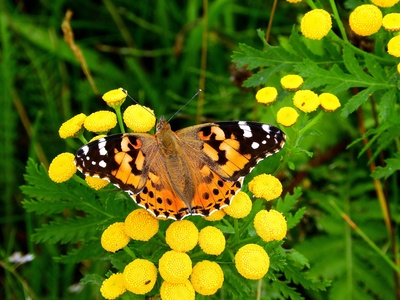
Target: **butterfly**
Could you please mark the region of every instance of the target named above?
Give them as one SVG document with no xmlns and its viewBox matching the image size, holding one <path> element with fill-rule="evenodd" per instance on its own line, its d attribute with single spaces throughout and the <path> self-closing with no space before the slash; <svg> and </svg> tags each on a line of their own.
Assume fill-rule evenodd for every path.
<svg viewBox="0 0 400 300">
<path fill-rule="evenodd" d="M 77 169 L 87 176 L 98 177 L 109 181 L 122 190 L 128 193 L 138 205 L 151 212 L 154 216 L 179 220 L 191 215 L 207 216 L 220 209 L 230 204 L 232 199 L 241 188 L 244 177 L 249 174 L 258 162 L 266 157 L 274 154 L 281 150 L 285 142 L 285 134 L 279 129 L 273 126 L 257 122 L 235 121 L 209 123 L 192 126 L 174 132 L 165 118 L 160 118 L 156 128 L 156 134 L 139 133 L 113 134 L 86 144 L 77 151 L 75 158 Z"/>
</svg>

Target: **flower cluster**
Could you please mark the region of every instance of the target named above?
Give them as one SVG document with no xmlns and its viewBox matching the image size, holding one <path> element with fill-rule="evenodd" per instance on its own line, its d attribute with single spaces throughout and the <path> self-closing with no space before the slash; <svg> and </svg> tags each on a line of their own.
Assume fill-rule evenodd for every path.
<svg viewBox="0 0 400 300">
<path fill-rule="evenodd" d="M 282 77 L 280 82 L 283 89 L 289 92 L 293 92 L 293 103 L 296 108 L 301 111 L 307 113 L 314 112 L 320 105 L 326 112 L 333 112 L 341 106 L 339 99 L 334 95 L 330 93 L 323 93 L 319 95 L 310 90 L 301 90 L 300 88 L 304 81 L 302 77 L 298 75 L 291 74 Z M 297 121 L 299 114 L 295 108 L 289 106 L 285 106 L 280 108 L 277 114 L 277 122 L 286 127 L 294 125 Z M 256 98 L 259 103 L 266 104 L 272 104 L 277 98 L 278 93 L 275 88 L 269 87 L 265 87 L 257 91 Z M 276 95 L 269 92 L 264 92 L 265 90 L 269 91 L 273 89 L 276 91 Z"/>
<path fill-rule="evenodd" d="M 285 217 L 279 212 L 273 209 L 268 210 L 262 209 L 253 213 L 253 220 L 254 231 L 257 235 L 253 240 L 260 244 L 239 243 L 232 249 L 227 243 L 230 233 L 222 230 L 216 222 L 226 217 L 235 222 L 249 217 L 254 205 L 247 193 L 240 191 L 232 198 L 230 205 L 204 218 L 199 229 L 192 220 L 168 221 L 160 226 L 162 221 L 143 208 L 136 209 L 129 213 L 125 219 L 113 223 L 104 229 L 100 241 L 101 247 L 112 254 L 121 251 L 126 252 L 131 258 L 122 269 L 120 264 L 117 272 L 110 275 L 103 282 L 100 289 L 102 296 L 107 299 L 114 299 L 129 291 L 140 296 L 152 292 L 157 283 L 158 274 L 163 281 L 158 284 L 160 299 L 195 299 L 195 293 L 206 296 L 213 295 L 224 285 L 224 270 L 214 259 L 223 260 L 230 256 L 229 263 L 234 264 L 238 273 L 247 279 L 254 280 L 263 278 L 268 271 L 270 262 L 269 255 L 261 245 L 273 241 L 285 239 L 287 228 Z M 103 98 L 114 111 L 99 111 L 89 115 L 80 114 L 70 119 L 61 126 L 59 131 L 62 138 L 76 137 L 87 143 L 83 135 L 85 130 L 98 134 L 92 140 L 102 137 L 118 124 L 123 128 L 122 121 L 129 129 L 139 132 L 149 131 L 154 125 L 155 119 L 153 110 L 137 105 L 130 105 L 122 114 L 120 110 L 126 96 L 126 91 L 119 89 L 104 94 Z M 282 192 L 282 186 L 279 180 L 272 175 L 262 174 L 254 178 L 248 185 L 250 191 L 256 197 L 269 201 L 279 198 Z M 62 153 L 54 159 L 49 168 L 49 177 L 58 184 L 72 178 L 76 171 L 73 153 Z M 162 244 L 162 248 L 156 254 L 152 252 L 147 254 L 132 251 L 137 243 Z M 304 80 L 299 76 L 291 75 L 281 79 L 289 91 L 298 89 Z M 257 100 L 266 104 L 276 100 L 277 90 L 267 88 L 259 92 Z M 85 176 L 86 184 L 97 190 L 108 184 L 106 180 Z M 191 259 L 196 256 L 195 264 Z"/>
</svg>

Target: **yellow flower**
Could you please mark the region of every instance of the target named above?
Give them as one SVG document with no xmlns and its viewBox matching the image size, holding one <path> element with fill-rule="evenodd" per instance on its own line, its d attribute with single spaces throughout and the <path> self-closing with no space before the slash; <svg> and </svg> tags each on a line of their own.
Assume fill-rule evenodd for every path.
<svg viewBox="0 0 400 300">
<path fill-rule="evenodd" d="M 389 13 L 383 17 L 382 24 L 383 27 L 388 31 L 393 32 L 400 31 L 400 13 Z"/>
<path fill-rule="evenodd" d="M 218 289 L 222 287 L 224 279 L 224 275 L 222 270 L 220 266 L 215 262 L 205 260 L 197 263 L 193 268 L 192 275 L 191 273 L 190 280 L 196 292 L 202 295 L 212 295 L 216 293 Z"/>
<path fill-rule="evenodd" d="M 245 193 L 241 191 L 239 191 L 233 198 L 231 201 L 230 205 L 223 208 L 224 212 L 230 216 L 237 219 L 246 217 L 250 212 L 252 208 L 252 202 L 248 195 Z"/>
<path fill-rule="evenodd" d="M 315 9 L 306 13 L 303 17 L 301 21 L 301 31 L 304 36 L 310 39 L 319 40 L 326 36 L 330 30 L 332 26 L 332 22 L 330 14 L 326 11 L 322 9 Z"/>
<path fill-rule="evenodd" d="M 398 57 L 400 57 L 400 35 L 399 35 L 390 39 L 388 43 L 388 53 L 393 56 Z"/>
<path fill-rule="evenodd" d="M 125 284 L 124 286 L 123 274 L 119 273 L 115 273 L 117 274 L 113 274 L 108 278 L 104 280 L 100 289 L 100 291 L 102 295 L 105 299 L 111 299 L 109 300 L 115 299 L 125 293 L 126 289 Z"/>
<path fill-rule="evenodd" d="M 97 140 L 101 138 L 103 138 L 107 136 L 106 134 L 99 134 L 101 135 L 97 135 L 90 139 L 89 142 L 91 142 Z"/>
<path fill-rule="evenodd" d="M 63 123 L 59 129 L 59 136 L 64 139 L 70 137 L 76 137 L 81 129 L 86 118 L 86 114 L 80 113 Z"/>
<path fill-rule="evenodd" d="M 86 118 L 84 123 L 84 127 L 89 131 L 97 133 L 107 132 L 108 131 L 116 126 L 117 122 L 116 114 L 110 111 L 99 111 L 94 113 L 93 113 Z"/>
<path fill-rule="evenodd" d="M 291 107 L 284 107 L 280 108 L 277 114 L 277 122 L 282 125 L 288 127 L 293 125 L 296 123 L 299 116 L 298 112 L 293 108 Z"/>
<path fill-rule="evenodd" d="M 103 233 L 101 237 L 101 244 L 103 248 L 107 251 L 111 252 L 115 252 L 125 247 L 129 243 L 130 239 L 130 237 L 126 234 L 125 230 L 125 226 L 123 222 L 117 222 L 112 224 L 103 232 Z"/>
<path fill-rule="evenodd" d="M 192 272 L 192 262 L 189 256 L 185 253 L 173 250 L 165 252 L 159 261 L 159 271 L 162 278 L 166 281 L 170 283 L 184 283 L 188 280 L 189 276 Z"/>
<path fill-rule="evenodd" d="M 271 175 L 267 174 L 262 174 L 253 178 L 248 184 L 249 190 L 253 193 L 255 197 L 259 198 L 263 198 L 268 201 L 273 200 L 277 198 L 281 195 L 282 191 L 282 185 L 280 181 L 275 177 Z"/>
<path fill-rule="evenodd" d="M 294 91 L 300 88 L 304 81 L 302 77 L 294 74 L 295 75 L 287 75 L 282 77 L 280 81 L 281 84 L 283 88 L 290 91 Z"/>
<path fill-rule="evenodd" d="M 219 210 L 212 213 L 212 214 L 206 217 L 202 217 L 206 220 L 209 221 L 217 221 L 222 220 L 226 213 L 222 210 Z"/>
<path fill-rule="evenodd" d="M 352 30 L 357 34 L 361 36 L 368 36 L 373 34 L 377 32 L 380 28 L 382 24 L 382 13 L 379 8 L 374 5 L 369 4 L 365 4 L 357 7 L 355 9 L 349 16 L 349 24 Z"/>
<path fill-rule="evenodd" d="M 400 62 L 397 66 L 397 71 L 400 75 Z"/>
<path fill-rule="evenodd" d="M 235 264 L 236 268 L 241 275 L 247 279 L 256 280 L 263 278 L 268 271 L 270 263 L 269 257 L 265 250 L 260 246 L 256 244 L 247 244 L 239 249 L 235 256 Z"/>
<path fill-rule="evenodd" d="M 192 221 L 184 220 L 179 220 L 181 221 L 176 221 L 170 224 L 170 225 L 166 231 L 166 242 L 170 247 L 171 249 L 182 252 L 186 252 L 192 250 L 197 244 L 198 240 L 199 232 L 197 228 Z"/>
<path fill-rule="evenodd" d="M 74 163 L 74 155 L 70 153 L 65 152 L 60 154 L 53 159 L 49 167 L 48 174 L 51 180 L 57 183 L 61 183 L 66 181 L 70 179 L 76 172 L 76 167 Z"/>
<path fill-rule="evenodd" d="M 286 235 L 287 231 L 287 223 L 284 216 L 280 212 L 271 209 L 270 211 L 264 210 L 260 210 L 256 215 L 254 219 L 254 226 L 257 233 L 265 242 L 269 242 L 275 240 L 279 241 L 283 239 Z"/>
<path fill-rule="evenodd" d="M 99 190 L 103 188 L 109 184 L 109 181 L 99 178 L 88 176 L 86 176 L 85 179 L 86 183 L 92 188 L 96 190 Z"/>
<path fill-rule="evenodd" d="M 299 3 L 303 0 L 285 0 L 288 2 L 293 4 L 295 3 Z"/>
<path fill-rule="evenodd" d="M 200 247 L 206 254 L 215 255 L 219 255 L 224 251 L 226 242 L 225 238 L 221 230 L 213 226 L 208 226 L 204 228 L 199 232 L 199 237 L 198 242 Z"/>
<path fill-rule="evenodd" d="M 334 94 L 328 93 L 323 93 L 319 95 L 319 98 L 321 106 L 324 110 L 329 112 L 334 111 L 341 106 L 339 99 Z"/>
<path fill-rule="evenodd" d="M 308 113 L 316 110 L 320 104 L 319 100 L 318 95 L 310 90 L 299 90 L 294 94 L 293 101 L 295 106 L 302 111 Z"/>
<path fill-rule="evenodd" d="M 184 283 L 176 284 L 171 283 L 164 281 L 161 286 L 160 291 L 160 295 L 162 300 L 195 300 L 195 292 L 192 285 L 188 279 Z"/>
<path fill-rule="evenodd" d="M 124 267 L 123 276 L 124 282 L 126 289 L 135 294 L 141 295 L 150 292 L 154 286 L 156 282 L 157 276 L 157 270 L 154 264 L 148 260 L 142 259 L 136 259 Z"/>
<path fill-rule="evenodd" d="M 153 128 L 155 124 L 156 120 L 154 113 L 154 111 L 147 107 L 136 104 L 137 105 L 132 105 L 127 108 L 126 109 L 123 114 L 123 118 L 126 126 L 135 132 L 146 132 Z"/>
<path fill-rule="evenodd" d="M 383 7 L 391 7 L 398 3 L 399 0 L 372 0 L 370 1 L 376 5 L 376 6 Z"/>
<path fill-rule="evenodd" d="M 120 107 L 123 103 L 125 100 L 127 96 L 127 92 L 124 89 L 120 88 L 118 89 L 111 90 L 105 93 L 102 97 L 103 99 L 109 107 L 116 108 Z"/>
<path fill-rule="evenodd" d="M 146 210 L 141 208 L 142 209 L 137 209 L 133 211 L 126 217 L 125 222 L 125 228 L 126 234 L 135 240 L 147 241 L 151 238 L 158 232 L 159 226 L 159 220 Z"/>
<path fill-rule="evenodd" d="M 274 87 L 265 87 L 257 91 L 256 95 L 256 99 L 259 103 L 267 105 L 272 103 L 277 99 L 278 93 L 276 88 Z"/>
</svg>

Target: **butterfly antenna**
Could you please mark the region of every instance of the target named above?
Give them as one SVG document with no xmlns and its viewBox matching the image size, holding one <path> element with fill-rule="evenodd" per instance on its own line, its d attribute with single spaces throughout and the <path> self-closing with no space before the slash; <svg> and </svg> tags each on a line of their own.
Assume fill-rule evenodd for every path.
<svg viewBox="0 0 400 300">
<path fill-rule="evenodd" d="M 131 96 L 128 94 L 127 90 L 126 90 L 122 88 L 120 88 L 122 92 L 126 94 L 128 98 L 129 98 L 135 103 L 139 105 L 153 116 L 155 116 L 153 112 L 146 107 L 142 105 Z"/>
<path fill-rule="evenodd" d="M 169 121 L 175 117 L 175 115 L 176 115 L 191 102 L 201 91 L 202 93 L 202 91 L 200 88 L 184 105 L 171 116 L 168 120 L 168 122 L 171 122 Z"/>
</svg>

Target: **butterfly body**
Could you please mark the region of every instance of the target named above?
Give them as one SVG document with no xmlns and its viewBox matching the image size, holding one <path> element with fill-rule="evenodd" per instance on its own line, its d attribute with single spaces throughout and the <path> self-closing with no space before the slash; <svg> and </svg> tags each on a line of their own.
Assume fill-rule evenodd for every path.
<svg viewBox="0 0 400 300">
<path fill-rule="evenodd" d="M 283 147 L 285 140 L 285 134 L 277 128 L 269 125 L 255 122 L 220 122 L 196 125 L 179 130 L 175 132 L 171 130 L 169 123 L 162 117 L 156 127 L 156 134 L 132 133 L 111 135 L 87 144 L 78 150 L 75 158 L 75 162 L 79 170 L 86 175 L 106 179 L 121 189 L 129 193 L 137 204 L 152 212 L 155 216 L 176 219 L 181 219 L 189 215 L 208 215 L 228 205 L 235 194 L 240 190 L 243 179 L 254 167 L 260 160 L 279 151 Z"/>
</svg>

